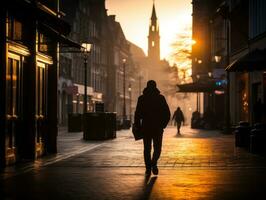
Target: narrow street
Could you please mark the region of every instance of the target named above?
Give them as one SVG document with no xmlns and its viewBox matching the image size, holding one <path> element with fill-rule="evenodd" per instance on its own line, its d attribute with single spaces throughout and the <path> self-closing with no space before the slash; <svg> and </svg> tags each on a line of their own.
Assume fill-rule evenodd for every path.
<svg viewBox="0 0 266 200">
<path fill-rule="evenodd" d="M 1 198 L 6 199 L 119 199 L 234 199 L 264 199 L 265 195 L 263 191 L 266 185 L 266 158 L 249 153 L 243 149 L 235 148 L 233 135 L 224 135 L 214 131 L 194 130 L 184 126 L 181 132 L 182 136 L 176 136 L 176 127 L 170 127 L 165 130 L 163 144 L 163 150 L 159 164 L 159 175 L 146 180 L 144 175 L 145 169 L 142 154 L 142 141 L 134 141 L 131 131 L 118 131 L 116 139 L 105 141 L 94 141 L 86 142 L 81 140 L 82 133 L 67 133 L 64 129 L 60 131 L 58 143 L 59 151 L 58 155 L 37 160 L 34 164 L 28 164 L 24 166 L 8 167 L 1 175 Z"/>
</svg>

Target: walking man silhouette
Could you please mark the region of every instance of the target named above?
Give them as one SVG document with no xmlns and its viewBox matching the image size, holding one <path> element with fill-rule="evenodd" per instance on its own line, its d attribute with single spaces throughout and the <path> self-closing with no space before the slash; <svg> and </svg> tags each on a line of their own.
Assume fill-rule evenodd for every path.
<svg viewBox="0 0 266 200">
<path fill-rule="evenodd" d="M 156 86 L 156 82 L 153 80 L 149 80 L 147 83 L 147 87 L 143 90 L 143 94 L 138 99 L 137 105 L 135 113 L 135 117 L 134 122 L 136 126 L 140 127 L 143 132 L 144 158 L 146 169 L 145 175 L 150 176 L 152 171 L 154 175 L 158 175 L 158 171 L 157 162 L 159 158 L 161 153 L 163 133 L 164 129 L 167 125 L 170 119 L 171 114 L 167 103 L 163 95 L 160 94 L 160 92 Z M 151 158 L 151 154 L 152 142 L 153 144 L 153 155 Z"/>
<path fill-rule="evenodd" d="M 184 124 L 184 116 L 182 110 L 181 111 L 180 107 L 177 107 L 176 111 L 174 113 L 172 120 L 175 120 L 177 127 L 177 134 L 180 135 L 180 130 L 182 121 Z"/>
</svg>

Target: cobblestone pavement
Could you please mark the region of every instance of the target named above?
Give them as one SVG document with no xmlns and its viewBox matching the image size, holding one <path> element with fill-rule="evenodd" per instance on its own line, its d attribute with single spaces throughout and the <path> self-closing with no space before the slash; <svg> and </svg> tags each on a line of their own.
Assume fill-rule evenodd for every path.
<svg viewBox="0 0 266 200">
<path fill-rule="evenodd" d="M 0 193 L 3 199 L 114 199 L 220 199 L 266 199 L 264 191 L 266 187 L 266 157 L 251 154 L 244 150 L 234 147 L 234 135 L 221 135 L 216 131 L 193 130 L 187 127 L 182 128 L 181 136 L 176 136 L 176 130 L 173 126 L 165 129 L 163 144 L 163 150 L 159 164 L 159 175 L 146 179 L 144 175 L 145 170 L 142 155 L 143 150 L 142 141 L 134 141 L 130 131 L 119 131 L 117 139 L 103 142 L 84 142 L 76 136 L 62 137 L 61 156 L 54 158 L 45 164 L 36 166 L 15 176 L 9 176 L 1 181 Z"/>
</svg>

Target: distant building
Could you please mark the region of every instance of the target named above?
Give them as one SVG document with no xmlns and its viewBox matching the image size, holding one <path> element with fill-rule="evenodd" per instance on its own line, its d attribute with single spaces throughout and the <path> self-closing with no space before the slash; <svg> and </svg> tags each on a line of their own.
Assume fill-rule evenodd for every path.
<svg viewBox="0 0 266 200">
<path fill-rule="evenodd" d="M 132 104 L 133 106 L 132 99 L 132 95 L 135 90 L 134 84 L 136 80 L 135 79 L 135 75 L 136 71 L 135 68 L 135 64 L 132 58 L 130 51 L 130 44 L 127 40 L 124 34 L 120 23 L 115 20 L 115 15 L 110 15 L 112 16 L 108 16 L 108 22 L 110 37 L 112 37 L 112 44 L 109 50 L 110 66 L 108 69 L 108 89 L 106 103 L 106 109 L 110 112 L 117 112 L 117 120 L 122 119 L 123 115 L 124 103 L 124 98 L 126 105 L 126 113 L 127 119 L 130 119 L 130 115 L 132 118 Z"/>
<path fill-rule="evenodd" d="M 132 89 L 131 94 L 132 92 L 132 100 L 131 102 L 132 118 L 135 111 L 137 103 L 138 98 L 142 93 L 145 86 L 146 88 L 146 84 L 148 80 L 148 71 L 144 66 L 145 61 L 146 63 L 147 57 L 142 49 L 136 45 L 131 42 L 129 42 L 130 46 L 130 51 L 132 59 L 134 64 L 134 68 L 135 70 L 132 74 L 132 80 L 131 85 Z"/>
<path fill-rule="evenodd" d="M 210 18 L 211 14 L 210 10 L 211 4 L 211 0 L 193 0 L 192 3 L 193 7 L 192 22 L 192 37 L 196 42 L 196 44 L 192 46 L 192 75 L 193 81 L 198 81 L 199 78 L 203 79 L 207 77 L 208 77 L 208 72 L 212 71 L 211 70 L 210 63 L 210 29 L 209 31 L 210 23 Z"/>
<path fill-rule="evenodd" d="M 70 23 L 72 27 L 70 38 L 79 43 L 92 43 L 92 49 L 88 57 L 87 72 L 87 89 L 89 98 L 87 103 L 89 112 L 95 112 L 95 103 L 100 102 L 104 103 L 105 111 L 112 112 L 117 112 L 117 117 L 120 119 L 123 113 L 124 89 L 124 84 L 126 89 L 125 97 L 126 99 L 126 114 L 129 119 L 130 107 L 130 101 L 129 86 L 133 80 L 132 75 L 134 64 L 131 58 L 128 41 L 127 41 L 120 24 L 115 19 L 114 15 L 108 16 L 105 6 L 105 0 L 65 0 L 62 5 L 65 15 L 64 19 Z M 83 113 L 84 95 L 84 54 L 80 51 L 65 53 L 61 55 L 65 59 L 61 59 L 60 68 L 61 74 L 59 84 L 59 120 L 62 125 L 65 125 L 67 121 L 67 116 L 69 112 L 78 113 Z M 126 81 L 123 80 L 124 74 L 123 63 L 123 59 L 126 59 Z M 62 73 L 65 71 L 69 72 L 69 74 Z"/>
<path fill-rule="evenodd" d="M 153 3 L 151 18 L 150 19 L 149 31 L 148 40 L 148 55 L 141 65 L 142 69 L 142 71 L 147 75 L 145 75 L 147 80 L 151 79 L 155 80 L 162 93 L 166 93 L 167 91 L 169 81 L 168 80 L 168 71 L 170 67 L 169 63 L 165 60 L 161 60 L 160 55 L 160 38 L 159 25 L 155 7 Z"/>
<path fill-rule="evenodd" d="M 142 94 L 143 90 L 146 86 L 147 81 L 151 79 L 156 80 L 158 87 L 163 94 L 168 95 L 169 89 L 169 83 L 170 67 L 169 63 L 165 60 L 160 60 L 160 40 L 159 25 L 155 7 L 155 5 L 153 4 L 151 17 L 150 20 L 148 40 L 148 56 L 146 56 L 142 49 L 134 44 L 130 42 L 130 49 L 133 61 L 136 69 L 137 69 L 137 73 L 132 77 L 135 77 L 135 83 L 138 90 L 134 92 L 136 97 Z M 132 108 L 135 109 L 135 107 Z"/>
<path fill-rule="evenodd" d="M 88 56 L 87 71 L 87 76 L 88 106 L 88 111 L 94 111 L 96 102 L 103 102 L 106 95 L 107 67 L 107 54 L 106 47 L 110 39 L 106 39 L 107 35 L 106 26 L 107 28 L 107 15 L 105 7 L 105 1 L 101 0 L 97 1 L 93 0 L 79 0 L 75 1 L 69 0 L 65 0 L 62 5 L 62 9 L 65 14 L 64 19 L 69 22 L 72 28 L 70 36 L 71 39 L 81 44 L 84 43 L 92 43 L 92 49 Z M 60 71 L 61 72 L 60 77 L 58 94 L 59 96 L 59 120 L 60 124 L 65 125 L 67 121 L 67 117 L 68 113 L 83 113 L 84 95 L 84 58 L 84 54 L 80 49 L 80 51 L 64 53 L 61 54 Z M 69 72 L 67 74 L 63 72 Z"/>
<path fill-rule="evenodd" d="M 201 113 L 202 117 L 207 112 L 220 113 L 216 116 L 215 125 L 211 124 L 212 128 L 220 128 L 225 121 L 225 96 L 224 92 L 226 88 L 226 74 L 224 68 L 220 63 L 216 63 L 215 60 L 216 55 L 227 52 L 224 45 L 225 35 L 224 28 L 225 24 L 217 20 L 215 7 L 220 4 L 221 0 L 193 0 L 192 3 L 193 8 L 192 19 L 192 39 L 196 42 L 192 47 L 192 52 L 191 56 L 192 64 L 192 77 L 193 83 L 188 83 L 183 85 L 183 92 L 192 92 L 197 94 L 196 111 Z M 202 122 L 206 123 L 206 127 L 210 127 L 210 122 Z M 222 62 L 225 62 L 224 57 Z M 213 48 L 217 48 L 214 51 Z M 217 45 L 222 45 L 221 47 Z"/>
<path fill-rule="evenodd" d="M 260 101 L 265 105 L 265 96 L 266 92 L 265 77 L 265 51 L 266 47 L 265 43 L 266 23 L 265 17 L 266 9 L 266 3 L 262 0 L 240 0 L 236 1 L 220 0 L 211 1 L 205 0 L 193 0 L 193 38 L 197 43 L 193 47 L 192 57 L 193 61 L 192 67 L 194 77 L 199 74 L 201 77 L 200 70 L 204 69 L 206 74 L 210 70 L 213 79 L 215 84 L 221 84 L 225 90 L 225 94 L 212 94 L 212 97 L 204 97 L 205 105 L 215 105 L 215 113 L 222 113 L 229 112 L 228 116 L 223 115 L 230 120 L 230 124 L 236 125 L 240 121 L 248 121 L 252 124 L 265 120 L 265 114 L 262 114 L 259 120 L 254 111 L 256 103 Z M 204 59 L 197 63 L 199 53 L 204 53 L 201 51 L 205 51 L 205 57 L 209 63 L 207 68 L 204 64 Z M 197 22 L 205 19 L 205 26 Z M 206 37 L 201 37 L 204 32 Z M 207 44 L 209 47 L 204 48 Z M 227 76 L 226 70 L 229 72 Z M 216 96 L 220 98 L 212 98 Z M 265 113 L 264 109 L 261 113 Z M 229 106 L 226 106 L 227 102 Z"/>
<path fill-rule="evenodd" d="M 242 0 L 238 1 L 228 2 L 230 16 L 230 25 L 231 29 L 229 37 L 230 39 L 230 64 L 227 68 L 230 74 L 230 109 L 231 123 L 236 124 L 240 121 L 247 121 L 253 124 L 260 122 L 266 122 L 265 110 L 266 94 L 266 74 L 265 76 L 266 67 L 266 2 L 262 0 Z M 259 108 L 255 107 L 260 100 L 262 104 Z"/>
</svg>

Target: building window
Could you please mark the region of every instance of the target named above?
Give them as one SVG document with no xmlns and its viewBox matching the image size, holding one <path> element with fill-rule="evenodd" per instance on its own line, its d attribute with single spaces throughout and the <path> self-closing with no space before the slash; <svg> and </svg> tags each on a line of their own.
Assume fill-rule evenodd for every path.
<svg viewBox="0 0 266 200">
<path fill-rule="evenodd" d="M 153 24 L 152 29 L 153 33 L 155 30 L 155 26 Z"/>
<path fill-rule="evenodd" d="M 156 46 L 155 45 L 155 42 L 153 40 L 152 42 L 152 47 Z"/>
<path fill-rule="evenodd" d="M 44 53 L 48 51 L 48 46 L 49 40 L 44 34 L 40 33 L 38 33 L 38 50 L 39 52 L 43 52 Z"/>
<path fill-rule="evenodd" d="M 9 39 L 13 40 L 17 42 L 21 42 L 22 38 L 22 23 L 11 17 L 9 17 L 8 20 L 8 32 L 7 34 Z"/>
<path fill-rule="evenodd" d="M 266 1 L 264 0 L 250 0 L 249 2 L 250 8 L 249 6 L 250 19 L 250 23 L 249 28 L 250 26 L 249 34 L 250 32 L 250 38 L 253 38 L 261 34 L 266 32 Z"/>
<path fill-rule="evenodd" d="M 45 110 L 46 102 L 46 65 L 41 63 L 38 63 L 37 69 L 36 72 L 36 114 L 40 116 L 46 115 L 45 114 L 46 108 Z"/>
<path fill-rule="evenodd" d="M 71 79 L 72 75 L 72 60 L 64 56 L 60 56 L 60 61 L 59 76 L 66 78 Z"/>
</svg>

